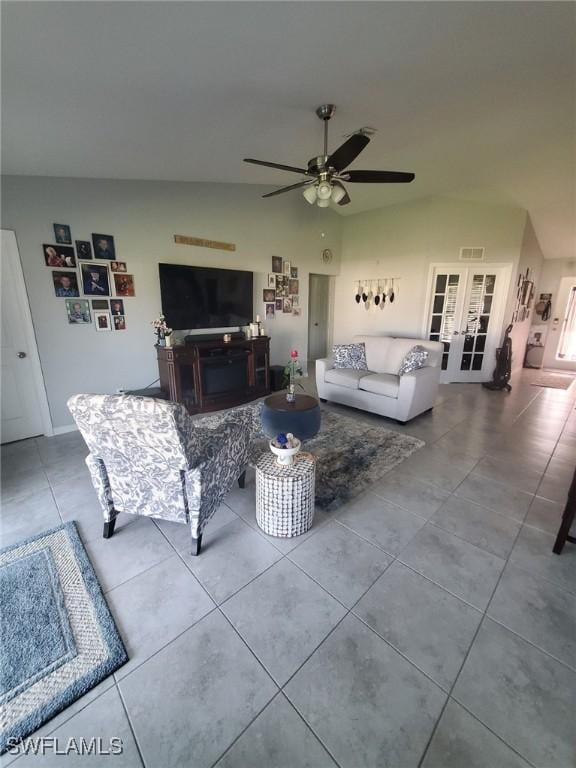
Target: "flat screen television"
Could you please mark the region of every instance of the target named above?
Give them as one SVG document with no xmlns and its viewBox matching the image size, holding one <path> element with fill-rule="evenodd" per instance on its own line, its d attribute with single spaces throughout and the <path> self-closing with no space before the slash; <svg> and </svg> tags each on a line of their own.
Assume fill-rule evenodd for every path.
<svg viewBox="0 0 576 768">
<path fill-rule="evenodd" d="M 176 330 L 210 328 L 221 328 L 247 325 L 253 320 L 253 273 L 246 271 L 159 263 L 159 270 L 162 310 L 168 326 Z"/>
</svg>

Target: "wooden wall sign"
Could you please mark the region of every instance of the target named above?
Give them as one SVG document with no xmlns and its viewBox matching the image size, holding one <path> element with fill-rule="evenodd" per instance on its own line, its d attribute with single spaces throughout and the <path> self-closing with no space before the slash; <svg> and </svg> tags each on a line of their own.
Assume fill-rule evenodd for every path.
<svg viewBox="0 0 576 768">
<path fill-rule="evenodd" d="M 174 242 L 178 244 L 208 248 L 227 251 L 235 251 L 237 246 L 233 243 L 229 243 L 182 235 L 174 235 Z"/>
</svg>

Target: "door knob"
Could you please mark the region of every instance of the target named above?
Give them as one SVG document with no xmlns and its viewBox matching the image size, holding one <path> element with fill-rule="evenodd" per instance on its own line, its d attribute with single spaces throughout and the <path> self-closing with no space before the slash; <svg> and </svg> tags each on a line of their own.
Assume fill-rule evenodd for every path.
<svg viewBox="0 0 576 768">
<path fill-rule="evenodd" d="M 313 324 L 315 325 L 313 326 L 318 327 L 319 323 L 318 324 L 317 322 Z"/>
<path fill-rule="evenodd" d="M 26 358 L 27 354 L 24 352 L 21 351 L 17 353 L 17 357 L 21 359 Z"/>
</svg>

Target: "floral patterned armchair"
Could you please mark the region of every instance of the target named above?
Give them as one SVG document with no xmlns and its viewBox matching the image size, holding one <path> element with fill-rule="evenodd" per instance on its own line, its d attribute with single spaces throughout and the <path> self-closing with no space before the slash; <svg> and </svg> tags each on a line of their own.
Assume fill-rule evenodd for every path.
<svg viewBox="0 0 576 768">
<path fill-rule="evenodd" d="M 90 451 L 86 460 L 104 515 L 104 537 L 109 538 L 113 533 L 116 517 L 120 511 L 190 524 L 192 539 L 192 554 L 199 555 L 204 528 L 236 480 L 243 487 L 253 425 L 249 413 L 237 412 L 224 419 L 215 430 L 197 427 L 183 406 L 176 403 L 138 396 L 122 395 L 94 395 L 78 394 L 69 399 L 68 406 Z"/>
</svg>

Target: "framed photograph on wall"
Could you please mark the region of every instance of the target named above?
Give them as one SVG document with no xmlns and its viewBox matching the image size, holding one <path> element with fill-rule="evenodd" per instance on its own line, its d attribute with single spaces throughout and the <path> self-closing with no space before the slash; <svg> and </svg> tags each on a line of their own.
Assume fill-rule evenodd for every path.
<svg viewBox="0 0 576 768">
<path fill-rule="evenodd" d="M 294 295 L 290 298 L 292 298 L 292 304 L 293 308 L 295 307 L 299 307 L 300 305 L 299 299 L 299 295 Z"/>
<path fill-rule="evenodd" d="M 76 251 L 78 259 L 83 260 L 92 260 L 92 247 L 90 242 L 86 241 L 76 240 L 75 243 L 76 247 Z"/>
<path fill-rule="evenodd" d="M 299 280 L 297 279 L 289 279 L 288 284 L 288 291 L 289 295 L 292 295 L 299 294 Z"/>
<path fill-rule="evenodd" d="M 53 226 L 56 243 L 61 244 L 72 244 L 71 233 L 70 226 L 67 225 L 54 223 Z"/>
<path fill-rule="evenodd" d="M 114 330 L 118 331 L 126 329 L 126 325 L 125 316 L 121 315 L 114 315 L 113 318 L 114 326 Z"/>
<path fill-rule="evenodd" d="M 275 290 L 268 288 L 267 289 L 263 289 L 263 300 L 265 303 L 268 302 L 274 302 L 276 297 Z"/>
<path fill-rule="evenodd" d="M 122 316 L 125 314 L 124 309 L 124 303 L 122 299 L 112 298 L 110 301 L 110 307 L 112 316 Z"/>
<path fill-rule="evenodd" d="M 298 268 L 294 266 L 291 266 L 291 278 L 298 278 Z"/>
<path fill-rule="evenodd" d="M 275 309 L 278 313 L 283 311 L 283 299 L 278 297 L 275 301 Z"/>
<path fill-rule="evenodd" d="M 286 277 L 290 278 L 291 274 L 291 264 L 288 260 L 284 262 L 284 267 L 283 272 Z"/>
<path fill-rule="evenodd" d="M 115 248 L 113 236 L 104 234 L 92 233 L 92 240 L 95 259 L 111 260 L 115 260 Z"/>
<path fill-rule="evenodd" d="M 268 320 L 275 319 L 275 302 L 271 303 L 267 303 L 265 306 L 265 319 Z"/>
<path fill-rule="evenodd" d="M 85 264 L 80 264 L 83 289 L 84 295 L 97 296 L 110 296 L 110 289 L 108 269 L 106 265 L 92 264 Z"/>
<path fill-rule="evenodd" d="M 101 332 L 107 332 L 112 330 L 112 326 L 111 319 L 109 312 L 105 311 L 98 310 L 94 312 L 94 320 L 96 331 Z"/>
<path fill-rule="evenodd" d="M 294 316 L 301 316 L 301 308 L 299 307 L 293 307 L 292 314 Z"/>
<path fill-rule="evenodd" d="M 43 244 L 43 252 L 46 266 L 53 267 L 72 268 L 76 267 L 76 260 L 73 246 L 67 246 Z"/>
<path fill-rule="evenodd" d="M 52 271 L 52 278 L 56 297 L 62 298 L 73 298 L 79 296 L 78 279 L 76 272 Z"/>
<path fill-rule="evenodd" d="M 92 299 L 92 310 L 104 310 L 108 311 L 109 307 L 108 300 L 104 299 Z"/>
<path fill-rule="evenodd" d="M 88 300 L 82 299 L 67 299 L 65 302 L 66 310 L 69 324 L 87 324 L 91 323 L 91 319 L 90 308 Z"/>
<path fill-rule="evenodd" d="M 114 274 L 115 291 L 117 296 L 128 297 L 134 297 L 135 295 L 134 279 L 133 275 L 123 274 Z"/>
<path fill-rule="evenodd" d="M 113 261 L 110 264 L 110 268 L 112 272 L 123 273 L 127 273 L 127 262 Z"/>
<path fill-rule="evenodd" d="M 292 312 L 292 302 L 291 298 L 284 298 L 283 301 L 283 313 L 287 314 L 291 314 Z"/>
<path fill-rule="evenodd" d="M 272 256 L 272 272 L 277 273 L 283 273 L 282 257 L 276 256 Z"/>
<path fill-rule="evenodd" d="M 276 297 L 288 297 L 288 289 L 287 278 L 283 275 L 276 275 Z"/>
<path fill-rule="evenodd" d="M 276 275 L 273 273 L 269 273 L 268 276 L 268 288 L 270 288 L 275 289 L 276 285 Z"/>
</svg>

